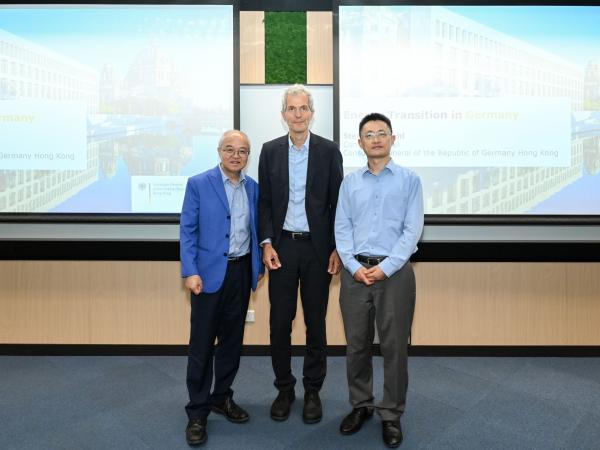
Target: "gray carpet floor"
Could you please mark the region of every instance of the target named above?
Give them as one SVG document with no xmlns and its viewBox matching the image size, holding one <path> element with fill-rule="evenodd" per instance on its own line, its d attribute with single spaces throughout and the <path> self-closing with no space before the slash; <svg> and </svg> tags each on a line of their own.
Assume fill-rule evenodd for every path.
<svg viewBox="0 0 600 450">
<path fill-rule="evenodd" d="M 403 449 L 600 449 L 600 358 L 564 358 L 410 357 L 409 362 L 410 379 L 407 409 L 402 419 L 404 437 Z M 184 431 L 187 421 L 183 407 L 188 399 L 185 384 L 186 357 L 48 357 L 0 356 L 0 449 L 186 449 Z M 383 449 L 379 419 L 374 416 L 357 435 L 341 436 L 337 430 L 342 417 L 350 411 L 345 374 L 345 358 L 329 357 L 328 375 L 321 394 L 324 410 L 323 421 L 314 425 L 305 425 L 301 419 L 303 391 L 299 382 L 290 420 L 279 423 L 269 418 L 270 403 L 275 396 L 270 359 L 266 357 L 244 357 L 234 387 L 236 401 L 250 412 L 251 420 L 245 424 L 232 424 L 216 414 L 209 416 L 207 449 Z M 381 399 L 382 383 L 381 357 L 375 359 L 375 397 Z M 294 374 L 301 374 L 302 358 L 293 358 Z"/>
</svg>

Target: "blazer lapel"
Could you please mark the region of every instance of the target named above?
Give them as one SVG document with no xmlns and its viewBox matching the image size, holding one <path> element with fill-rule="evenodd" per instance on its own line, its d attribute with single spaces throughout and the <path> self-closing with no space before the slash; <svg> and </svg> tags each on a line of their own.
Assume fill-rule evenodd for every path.
<svg viewBox="0 0 600 450">
<path fill-rule="evenodd" d="M 279 160 L 279 164 L 278 171 L 281 175 L 282 183 L 286 190 L 284 194 L 286 199 L 288 198 L 289 192 L 289 145 L 288 136 L 286 135 L 280 146 L 280 150 L 281 156 L 278 160 Z M 287 199 L 285 203 L 287 204 Z"/>
<path fill-rule="evenodd" d="M 248 200 L 248 204 L 250 215 L 250 223 L 252 229 L 255 219 L 255 214 L 253 198 L 254 198 L 254 187 L 250 182 L 246 181 L 244 186 L 245 190 Z"/>
<path fill-rule="evenodd" d="M 230 212 L 229 207 L 228 201 L 226 195 L 224 186 L 221 175 L 220 169 L 217 165 L 212 171 L 209 178 L 210 182 L 218 197 L 221 201 L 226 211 Z"/>
<path fill-rule="evenodd" d="M 307 195 L 318 170 L 319 165 L 318 146 L 318 137 L 311 133 L 309 144 L 309 151 L 307 167 L 306 190 Z M 305 196 L 308 198 L 308 195 Z"/>
</svg>

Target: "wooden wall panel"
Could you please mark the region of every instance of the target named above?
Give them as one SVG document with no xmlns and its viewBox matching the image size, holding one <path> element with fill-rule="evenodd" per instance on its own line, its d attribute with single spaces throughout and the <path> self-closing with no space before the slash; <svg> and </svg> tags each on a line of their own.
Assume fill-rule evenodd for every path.
<svg viewBox="0 0 600 450">
<path fill-rule="evenodd" d="M 310 11 L 307 14 L 307 84 L 333 84 L 333 36 L 332 13 L 326 11 L 322 12 Z"/>
<path fill-rule="evenodd" d="M 90 343 L 117 344 L 121 343 L 140 344 L 179 344 L 187 342 L 189 338 L 189 300 L 180 276 L 178 264 L 170 262 L 118 262 L 90 262 L 90 297 L 89 301 L 90 317 Z"/>
<path fill-rule="evenodd" d="M 179 276 L 179 262 L 97 262 L 93 261 L 69 262 L 0 261 L 0 343 L 81 344 L 154 344 L 172 345 L 187 344 L 189 336 L 189 297 Z M 267 345 L 269 341 L 269 304 L 267 279 L 263 279 L 252 295 L 249 308 L 254 310 L 256 322 L 247 324 L 244 342 L 249 345 Z M 330 290 L 332 300 L 329 305 L 328 316 L 329 335 L 332 343 L 344 343 L 338 302 L 339 280 L 336 276 Z M 294 344 L 304 344 L 304 330 L 302 310 L 300 304 L 292 335 Z"/>
<path fill-rule="evenodd" d="M 568 304 L 565 318 L 567 334 L 567 343 L 571 345 L 600 345 L 600 263 L 574 263 L 566 265 L 567 278 L 567 298 Z"/>
<path fill-rule="evenodd" d="M 71 344 L 89 342 L 89 316 L 88 312 L 89 298 L 88 288 L 89 284 L 89 274 L 80 270 L 80 263 L 72 262 L 26 262 L 1 261 L 0 266 L 0 343 L 36 343 L 57 342 Z"/>
<path fill-rule="evenodd" d="M 417 283 L 417 299 L 412 342 L 416 345 L 566 345 L 566 324 L 564 320 L 567 312 L 566 289 L 566 265 L 561 263 L 417 263 L 416 267 Z"/>
<path fill-rule="evenodd" d="M 179 277 L 179 262 L 43 261 L 0 261 L 0 343 L 45 344 L 187 344 L 189 329 L 189 298 Z M 415 263 L 417 282 L 417 303 L 412 337 L 414 345 L 600 345 L 600 263 L 428 263 Z M 255 310 L 256 322 L 246 325 L 245 344 L 266 346 L 269 342 L 269 308 L 267 280 L 264 279 L 251 299 L 250 308 Z M 328 344 L 342 346 L 345 342 L 338 298 L 340 277 L 334 277 L 330 291 L 328 314 Z M 304 344 L 304 325 L 300 306 L 292 333 L 294 344 Z"/>
<path fill-rule="evenodd" d="M 265 43 L 264 20 L 264 12 L 246 11 L 240 11 L 240 83 L 245 84 L 265 84 Z"/>
</svg>

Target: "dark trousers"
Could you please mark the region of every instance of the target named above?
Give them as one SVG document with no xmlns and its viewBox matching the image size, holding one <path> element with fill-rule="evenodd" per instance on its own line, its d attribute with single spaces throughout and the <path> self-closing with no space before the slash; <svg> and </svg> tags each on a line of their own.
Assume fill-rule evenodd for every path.
<svg viewBox="0 0 600 450">
<path fill-rule="evenodd" d="M 248 307 L 251 285 L 251 266 L 250 257 L 240 261 L 228 263 L 225 278 L 221 289 L 214 293 L 201 293 L 197 295 L 191 294 L 191 324 L 187 371 L 187 386 L 190 400 L 186 407 L 188 418 L 206 418 L 210 412 L 211 405 L 221 403 L 233 395 L 231 387 L 239 367 L 243 338 L 246 312 Z M 214 387 L 211 394 L 214 371 Z M 215 337 L 219 342 L 215 345 Z"/>
<path fill-rule="evenodd" d="M 347 377 L 351 403 L 354 408 L 365 407 L 376 408 L 382 420 L 398 420 L 405 410 L 408 381 L 407 358 L 407 348 L 414 312 L 416 293 L 415 277 L 411 264 L 407 262 L 398 272 L 394 273 L 391 277 L 368 286 L 356 281 L 347 270 L 342 270 L 340 296 L 340 304 L 347 343 Z M 380 340 L 380 347 L 384 363 L 384 382 L 383 397 L 380 403 L 374 404 L 373 388 L 372 347 L 376 325 Z M 372 266 L 362 264 L 368 268 Z"/>
<path fill-rule="evenodd" d="M 291 337 L 292 323 L 295 317 L 297 306 L 298 285 L 300 285 L 300 293 L 306 328 L 306 350 L 303 369 L 303 383 L 305 390 L 320 390 L 326 375 L 326 316 L 331 275 L 327 273 L 327 268 L 318 258 L 311 241 L 292 240 L 290 237 L 282 236 L 277 251 L 282 267 L 269 272 L 270 322 L 270 345 L 276 388 L 281 391 L 294 389 L 296 380 L 291 370 Z"/>
</svg>

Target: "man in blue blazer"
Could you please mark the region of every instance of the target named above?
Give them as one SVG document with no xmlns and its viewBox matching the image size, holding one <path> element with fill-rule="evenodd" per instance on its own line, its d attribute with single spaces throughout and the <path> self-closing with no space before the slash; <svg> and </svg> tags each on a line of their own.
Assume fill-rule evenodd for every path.
<svg viewBox="0 0 600 450">
<path fill-rule="evenodd" d="M 242 131 L 232 130 L 224 134 L 219 143 L 218 150 L 221 162 L 219 166 L 188 179 L 180 220 L 180 247 L 181 273 L 187 287 L 191 292 L 191 325 L 187 374 L 187 384 L 190 401 L 185 407 L 189 420 L 186 430 L 186 441 L 192 446 L 203 444 L 207 439 L 207 417 L 211 410 L 223 415 L 232 423 L 248 422 L 249 414 L 233 401 L 231 386 L 239 367 L 246 314 L 251 290 L 255 290 L 264 270 L 257 234 L 258 184 L 242 172 L 248 161 L 251 143 Z M 212 392 L 213 370 L 215 382 Z"/>
</svg>

